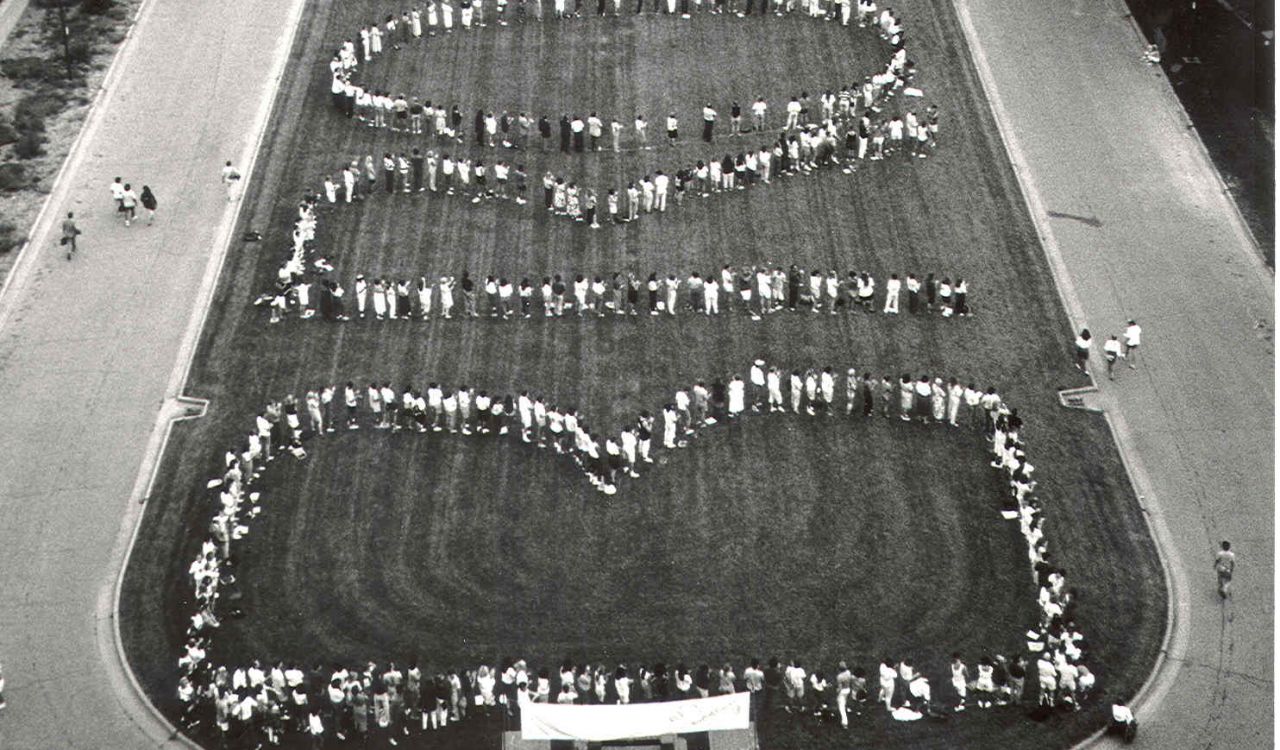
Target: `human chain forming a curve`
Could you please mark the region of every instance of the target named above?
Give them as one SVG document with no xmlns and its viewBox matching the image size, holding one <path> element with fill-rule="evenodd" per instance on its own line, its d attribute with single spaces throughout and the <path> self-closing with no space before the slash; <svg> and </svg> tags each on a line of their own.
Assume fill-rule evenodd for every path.
<svg viewBox="0 0 1280 750">
<path fill-rule="evenodd" d="M 1029 672 L 1040 705 L 1079 707 L 1097 685 L 1085 663 L 1086 641 L 1075 621 L 1076 593 L 1050 560 L 1041 500 L 1035 495 L 1034 468 L 1027 459 L 1022 420 L 995 391 L 927 375 L 882 376 L 818 367 L 786 373 L 757 359 L 746 372 L 680 389 L 657 417 L 646 410 L 614 437 L 592 432 L 578 412 L 553 406 L 527 391 L 515 396 L 431 383 L 422 391 L 407 385 L 397 393 L 389 383 L 318 387 L 267 405 L 242 444 L 226 451 L 223 473 L 208 483 L 217 496 L 210 535 L 189 568 L 196 603 L 177 670 L 186 731 L 207 727 L 218 737 L 239 736 L 275 744 L 288 731 L 319 738 L 376 732 L 388 737 L 442 729 L 472 713 L 517 712 L 521 702 L 626 703 L 636 700 L 669 700 L 748 690 L 758 711 L 780 706 L 794 714 L 838 717 L 844 726 L 870 702 L 882 705 L 895 719 L 909 721 L 940 712 L 1023 704 Z M 238 667 L 216 664 L 213 658 L 223 595 L 234 583 L 232 549 L 270 504 L 253 486 L 276 458 L 308 459 L 307 445 L 339 431 L 384 430 L 394 433 L 500 439 L 567 458 L 606 496 L 615 495 L 624 478 L 634 481 L 653 460 L 652 451 L 687 449 L 705 430 L 780 413 L 840 422 L 879 417 L 982 434 L 991 446 L 992 462 L 1007 486 L 999 500 L 1001 517 L 1018 523 L 1027 548 L 1029 571 L 1037 587 L 1037 616 L 1026 634 L 1026 654 L 981 656 L 972 674 L 962 655 L 953 653 L 947 675 L 950 694 L 935 698 L 931 681 L 904 658 L 884 658 L 874 674 L 840 661 L 831 672 L 808 673 L 798 657 L 783 668 L 775 657 L 764 670 L 755 660 L 738 676 L 731 665 L 690 671 L 683 665 L 561 665 L 556 689 L 551 667 L 533 668 L 521 659 L 463 670 L 408 661 L 404 671 L 393 662 L 327 667 L 266 660 Z"/>
</svg>

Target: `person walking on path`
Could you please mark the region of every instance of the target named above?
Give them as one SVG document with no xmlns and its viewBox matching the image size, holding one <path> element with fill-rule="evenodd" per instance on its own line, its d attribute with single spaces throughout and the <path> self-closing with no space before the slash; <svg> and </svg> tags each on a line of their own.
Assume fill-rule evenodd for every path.
<svg viewBox="0 0 1280 750">
<path fill-rule="evenodd" d="M 221 172 L 221 179 L 226 189 L 227 197 L 228 202 L 234 201 L 236 196 L 236 187 L 241 178 L 241 176 L 237 169 L 233 166 L 232 161 L 227 160 Z"/>
<path fill-rule="evenodd" d="M 77 250 L 76 238 L 81 232 L 78 228 L 74 219 L 74 213 L 69 211 L 62 224 L 62 233 L 60 244 L 66 248 L 66 256 L 68 261 L 72 260 L 73 254 Z"/>
<path fill-rule="evenodd" d="M 1220 551 L 1216 554 L 1214 565 L 1218 580 L 1218 591 L 1221 598 L 1225 599 L 1231 597 L 1231 582 L 1234 570 L 1235 556 L 1231 549 L 1230 541 L 1222 541 Z"/>
<path fill-rule="evenodd" d="M 140 199 L 142 205 L 147 212 L 147 221 L 148 225 L 153 224 L 155 213 L 157 206 L 157 201 L 155 196 L 149 186 L 144 185 Z"/>
<path fill-rule="evenodd" d="M 136 214 L 136 210 L 139 200 L 137 193 L 132 188 L 130 184 L 126 184 L 122 195 L 121 206 L 124 217 L 124 223 L 125 227 L 129 227 Z"/>
<path fill-rule="evenodd" d="M 1124 354 L 1128 362 L 1129 369 L 1136 369 L 1136 354 L 1140 344 L 1141 334 L 1142 330 L 1135 320 L 1129 320 L 1123 334 L 1124 338 Z"/>
<path fill-rule="evenodd" d="M 1103 346 L 1104 357 L 1106 365 L 1107 375 L 1110 380 L 1115 380 L 1114 371 L 1114 367 L 1118 358 L 1122 356 L 1121 343 L 1115 335 L 1111 335 Z"/>
<path fill-rule="evenodd" d="M 122 201 L 125 190 L 121 177 L 116 177 L 110 186 L 110 190 L 113 202 L 117 213 L 123 213 Z"/>
<path fill-rule="evenodd" d="M 1087 374 L 1088 372 L 1088 364 L 1092 340 L 1092 336 L 1087 328 L 1082 330 L 1075 340 L 1075 351 L 1076 365 L 1078 369 Z"/>
</svg>

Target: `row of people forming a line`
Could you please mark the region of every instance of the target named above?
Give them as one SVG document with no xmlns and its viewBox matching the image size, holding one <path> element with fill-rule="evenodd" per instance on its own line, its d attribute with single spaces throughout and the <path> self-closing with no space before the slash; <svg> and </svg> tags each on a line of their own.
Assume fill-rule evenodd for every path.
<svg viewBox="0 0 1280 750">
<path fill-rule="evenodd" d="M 456 7 L 452 0 L 428 0 L 424 11 L 416 7 L 385 16 L 384 21 L 365 24 L 358 32 L 359 46 L 349 37 L 334 57 L 341 69 L 354 70 L 362 59 L 366 62 L 383 53 L 386 46 L 397 49 L 414 40 L 450 32 L 456 27 L 465 30 L 486 27 L 485 0 L 458 0 Z M 885 40 L 898 44 L 903 34 L 902 24 L 891 7 L 880 11 L 873 0 L 775 0 L 771 10 L 769 0 L 759 0 L 759 15 L 766 18 L 771 12 L 779 16 L 801 9 L 810 17 L 838 20 L 846 27 L 855 19 L 860 29 L 872 25 Z M 744 0 L 705 0 L 674 0 L 650 0 L 651 12 L 691 18 L 691 10 L 713 14 L 727 13 L 741 17 L 755 14 L 755 0 L 745 0 L 745 8 L 738 8 Z M 510 5 L 516 21 L 524 21 L 531 13 L 538 21 L 543 18 L 543 0 L 494 0 L 494 18 L 499 27 L 508 25 L 507 15 Z M 548 4 L 555 19 L 582 17 L 589 0 L 551 0 Z M 623 10 L 623 0 L 595 0 L 595 15 L 602 17 L 611 12 L 616 18 Z M 643 0 L 636 0 L 633 13 L 640 14 L 646 9 Z"/>
<path fill-rule="evenodd" d="M 586 115 L 562 113 L 558 120 L 545 114 L 535 118 L 525 112 L 476 110 L 470 119 L 473 144 L 477 147 L 528 150 L 534 141 L 544 153 L 557 147 L 563 154 L 607 151 L 652 150 L 655 146 L 649 135 L 649 121 L 642 112 L 630 118 L 630 128 L 616 117 L 605 118 L 593 111 Z M 783 107 L 784 120 L 770 119 L 771 104 L 762 96 L 745 106 L 733 100 L 728 107 L 728 135 L 737 137 L 748 133 L 791 132 L 832 121 L 856 121 L 860 114 L 879 113 L 882 99 L 892 97 L 898 87 L 910 96 L 921 96 L 924 92 L 907 86 L 916 76 L 915 64 L 899 50 L 886 72 L 865 77 L 862 83 L 825 91 L 813 100 L 806 91 L 790 98 Z M 336 72 L 331 93 L 332 104 L 342 114 L 367 126 L 436 139 L 441 143 L 466 144 L 466 118 L 460 105 L 437 105 L 431 100 L 378 90 L 368 91 Z M 700 109 L 701 141 L 713 143 L 721 115 L 709 101 Z M 681 143 L 680 117 L 673 109 L 661 121 L 666 146 L 674 147 Z"/>
<path fill-rule="evenodd" d="M 540 151 L 547 152 L 557 147 L 563 154 L 607 151 L 652 150 L 655 146 L 649 135 L 649 121 L 642 112 L 630 118 L 630 130 L 616 117 L 605 118 L 593 111 L 586 115 L 562 113 L 557 121 L 544 113 L 536 119 L 525 112 L 476 110 L 470 119 L 473 142 L 475 147 L 528 150 L 536 135 Z M 728 135 L 739 136 L 749 133 L 788 133 L 831 122 L 856 122 L 860 116 L 881 112 L 880 104 L 901 88 L 907 96 L 922 97 L 922 90 L 908 86 L 916 77 L 915 65 L 900 48 L 893 56 L 885 72 L 865 77 L 862 83 L 825 91 L 813 102 L 806 91 L 790 98 L 784 106 L 785 117 L 779 129 L 777 120 L 769 121 L 770 103 L 761 96 L 745 107 L 735 100 L 728 107 Z M 339 113 L 366 126 L 437 139 L 441 143 L 466 144 L 466 119 L 459 105 L 436 105 L 433 101 L 380 90 L 366 90 L 339 71 L 334 74 L 330 100 Z M 699 110 L 701 141 L 713 144 L 722 115 L 709 101 Z M 680 117 L 674 109 L 661 120 L 666 146 L 675 147 L 681 143 Z"/>
<path fill-rule="evenodd" d="M 1093 678 L 1084 662 L 1086 651 L 1085 637 L 1075 622 L 1078 594 L 1077 590 L 1067 585 L 1066 572 L 1052 563 L 1044 525 L 1044 506 L 1034 491 L 1037 483 L 1032 477 L 1035 469 L 1027 457 L 1022 418 L 1014 411 L 999 406 L 990 424 L 991 467 L 1000 472 L 1008 487 L 1001 512 L 1004 519 L 1018 522 L 1021 534 L 1027 546 L 1028 562 L 1037 588 L 1038 622 L 1026 634 L 1028 652 L 1034 656 L 1040 705 L 1049 708 L 1062 707 L 1079 711 L 1079 695 L 1082 684 L 1092 686 Z"/>
<path fill-rule="evenodd" d="M 612 188 L 605 192 L 610 217 L 616 221 L 633 220 L 643 213 L 666 210 L 670 196 L 678 207 L 686 195 L 708 196 L 716 193 L 771 183 L 774 178 L 812 172 L 824 166 L 840 166 L 851 175 L 861 159 L 878 160 L 897 153 L 925 159 L 936 146 L 939 123 L 937 110 L 930 106 L 921 118 L 913 111 L 875 121 L 865 116 L 847 121 L 828 121 L 823 125 L 805 125 L 798 132 L 784 134 L 758 148 L 696 160 L 669 172 L 660 170 L 626 182 L 623 189 Z M 529 176 L 524 165 L 498 160 L 490 164 L 467 156 L 414 148 L 409 152 L 385 152 L 379 161 L 370 153 L 324 177 L 322 194 L 327 205 L 357 202 L 379 193 L 379 183 L 386 194 L 441 193 L 469 197 L 475 204 L 487 199 L 513 199 L 518 205 L 527 202 Z M 566 177 L 549 171 L 543 175 L 544 207 L 557 213 L 596 224 L 589 210 L 597 205 L 599 193 Z"/>
<path fill-rule="evenodd" d="M 424 123 L 430 135 L 462 141 L 462 117 L 457 104 L 450 108 L 432 106 L 431 102 L 379 90 L 367 90 L 354 79 L 362 58 L 366 63 L 383 54 L 383 37 L 394 39 L 391 49 L 401 49 L 403 44 L 422 37 L 421 15 L 416 9 L 385 17 L 385 34 L 377 22 L 360 29 L 358 46 L 352 38 L 345 39 L 328 63 L 332 78 L 331 92 L 334 106 L 345 115 L 375 126 L 417 134 L 424 133 Z M 893 45 L 894 51 L 884 71 L 866 79 L 862 87 L 845 88 L 840 98 L 843 113 L 850 113 L 860 94 L 864 107 L 871 108 L 876 94 L 866 86 L 891 90 L 914 73 L 914 64 L 906 58 L 901 20 L 889 8 L 876 15 L 874 2 L 859 2 L 859 27 L 866 27 L 872 20 L 881 37 Z M 527 147 L 534 120 L 524 113 L 514 116 L 503 114 L 504 146 Z M 495 146 L 499 119 L 481 109 L 476 115 L 475 128 L 478 144 Z M 788 129 L 809 118 L 808 95 L 792 98 L 786 106 Z M 754 128 L 762 131 L 768 104 L 761 96 L 750 106 Z M 703 112 L 703 139 L 710 142 L 717 114 L 709 103 Z M 647 124 L 642 115 L 635 116 L 636 147 L 648 148 Z M 471 16 L 484 11 L 481 0 L 462 5 L 464 27 L 471 27 Z M 731 132 L 741 132 L 742 108 L 736 101 L 730 108 Z M 544 148 L 551 137 L 551 122 L 544 114 L 537 122 Z M 829 92 L 819 100 L 825 114 L 834 114 L 838 96 Z M 620 150 L 621 126 L 615 119 L 610 126 L 614 150 Z M 567 151 L 566 128 L 570 121 L 564 116 L 561 128 L 562 149 Z M 604 124 L 602 120 L 591 130 L 595 140 L 602 138 Z M 428 7 L 428 30 L 436 16 L 433 6 Z M 581 124 L 575 130 L 579 135 L 590 123 L 574 117 Z M 452 6 L 445 4 L 445 17 L 452 20 Z M 848 25 L 849 13 L 840 13 L 844 25 Z M 668 134 L 677 129 L 668 119 Z M 499 15 L 507 3 L 499 0 Z M 600 0 L 600 15 L 604 14 L 604 0 Z M 824 17 L 834 21 L 835 12 Z M 820 3 L 805 3 L 816 9 Z M 849 3 L 836 3 L 848 9 Z M 580 136 L 577 151 L 582 152 Z"/>
<path fill-rule="evenodd" d="M 660 277 L 655 273 L 644 279 L 630 273 L 615 273 L 607 280 L 601 276 L 545 276 L 536 284 L 525 277 L 517 284 L 506 278 L 491 275 L 480 281 L 464 272 L 460 280 L 446 275 L 435 281 L 421 276 L 416 283 L 357 275 L 353 287 L 356 318 L 378 320 L 452 319 L 460 296 L 462 318 L 529 319 L 539 314 L 544 318 L 628 316 L 688 313 L 714 315 L 726 311 L 749 315 L 754 320 L 783 310 L 835 314 L 860 310 L 898 315 L 904 291 L 908 313 L 964 317 L 972 315 L 967 281 L 928 274 L 923 280 L 912 274 L 891 274 L 878 293 L 876 278 L 867 272 L 806 271 L 794 265 L 784 272 L 783 268 L 725 266 L 716 274 Z M 333 289 L 323 284 L 315 293 L 299 267 L 282 274 L 273 293 L 260 295 L 255 304 L 269 306 L 273 324 L 293 311 L 302 319 L 346 320 L 351 316 L 337 311 Z"/>
<path fill-rule="evenodd" d="M 614 436 L 600 438 L 576 411 L 546 403 L 538 394 L 503 395 L 462 385 L 456 389 L 430 382 L 423 391 L 407 385 L 397 392 L 389 382 L 326 387 L 309 391 L 301 405 L 292 397 L 271 405 L 257 417 L 257 427 L 244 449 L 227 452 L 227 465 L 241 467 L 222 483 L 232 485 L 283 449 L 302 459 L 304 438 L 364 427 L 396 431 L 437 432 L 466 435 L 518 436 L 522 442 L 571 456 L 601 493 L 615 494 L 620 476 L 638 477 L 639 465 L 652 462 L 652 443 L 656 438 L 664 449 L 684 448 L 700 429 L 754 412 L 837 416 L 843 406 L 843 414 L 900 416 L 902 420 L 962 426 L 992 434 L 1003 403 L 993 387 L 981 392 L 976 385 L 926 375 L 876 378 L 865 372 L 860 378 L 853 368 L 842 374 L 829 367 L 786 372 L 759 360 L 751 366 L 747 380 L 736 376 L 679 389 L 656 417 L 646 410 Z"/>
<path fill-rule="evenodd" d="M 337 405 L 337 388 L 312 389 L 304 398 L 312 434 L 333 433 L 338 410 L 345 406 L 346 429 L 359 429 L 364 399 L 372 426 L 391 430 L 446 431 L 468 434 L 519 434 L 522 440 L 571 454 L 600 490 L 612 495 L 617 475 L 625 471 L 634 478 L 637 459 L 649 462 L 655 420 L 646 411 L 614 441 L 606 440 L 603 455 L 597 441 L 573 410 L 548 409 L 538 396 L 495 397 L 463 387 L 456 392 L 431 384 L 423 396 L 408 387 L 399 395 L 387 385 L 371 384 L 365 391 L 348 382 Z M 997 469 L 1007 473 L 1011 491 L 1023 524 L 1042 614 L 1038 627 L 1028 631 L 1027 649 L 1035 656 L 1039 703 L 1077 708 L 1082 693 L 1093 687 L 1093 676 L 1082 663 L 1083 639 L 1072 619 L 1076 593 L 1065 585 L 1065 572 L 1049 564 L 1048 551 L 1028 489 L 1017 486 L 1016 477 L 1029 475 L 1018 415 L 1003 404 L 993 388 L 980 396 L 974 386 L 963 390 L 953 380 L 944 398 L 939 398 L 940 379 L 901 377 L 899 417 L 956 424 L 962 398 L 971 423 L 989 433 Z M 262 472 L 263 465 L 284 451 L 305 459 L 304 428 L 295 398 L 270 404 L 257 418 L 244 451 L 232 450 L 225 455 L 226 473 L 209 484 L 220 489 L 219 508 L 208 539 L 190 570 L 199 608 L 189 627 L 187 649 L 177 663 L 184 678 L 179 693 L 193 696 L 199 687 L 218 680 L 207 659 L 211 632 L 219 626 L 213 611 L 220 584 L 234 581 L 221 570 L 230 558 L 230 543 L 249 533 L 245 522 L 257 515 L 259 495 L 246 489 Z M 741 417 L 747 411 L 785 411 L 781 371 L 757 360 L 749 370 L 750 389 L 741 377 L 682 390 L 663 409 L 662 436 L 664 449 L 682 448 L 698 428 Z M 898 719 L 912 720 L 926 713 L 931 696 L 930 684 L 913 672 L 903 680 L 907 691 L 898 693 L 896 675 L 901 676 L 903 665 L 887 659 L 881 667 L 878 698 Z M 836 375 L 830 367 L 790 375 L 790 410 L 815 415 L 836 410 Z M 971 689 L 980 708 L 1001 700 L 992 662 L 979 663 L 977 679 L 970 684 L 966 668 L 955 660 L 951 675 L 960 711 Z M 861 395 L 863 414 L 870 416 L 875 410 L 874 378 L 865 374 L 858 389 L 855 371 L 847 373 L 845 414 L 853 413 L 855 394 Z M 240 714 L 253 718 L 257 697 L 244 708 L 245 689 L 236 692 Z M 803 694 L 803 673 L 797 690 L 794 678 L 801 665 L 792 663 L 789 697 Z M 892 399 L 882 398 L 885 416 L 891 416 Z M 895 703 L 896 692 L 909 704 Z M 813 686 L 827 687 L 820 676 Z M 255 504 L 246 512 L 244 501 Z M 316 726 L 309 713 L 308 727 Z"/>
<path fill-rule="evenodd" d="M 865 116 L 858 124 L 842 127 L 833 123 L 824 127 L 810 126 L 798 134 L 782 136 L 774 145 L 713 158 L 682 166 L 669 175 L 662 169 L 627 182 L 624 188 L 608 188 L 604 199 L 605 217 L 600 214 L 599 193 L 551 171 L 543 176 L 543 206 L 549 212 L 599 229 L 602 217 L 618 225 L 638 220 L 642 215 L 667 212 L 670 198 L 675 207 L 682 207 L 687 196 L 705 197 L 771 184 L 773 179 L 809 173 L 828 167 L 840 167 L 845 174 L 853 174 L 862 159 L 879 160 L 900 152 L 908 157 L 925 158 L 935 145 L 935 131 L 917 121 L 914 113 L 908 113 L 906 121 L 897 117 L 874 125 Z M 444 191 L 451 196 L 455 189 L 477 203 L 489 198 L 506 198 L 507 192 L 500 182 L 494 190 L 481 181 L 473 186 L 461 170 Z M 396 192 L 395 184 L 388 182 L 388 192 Z M 413 192 L 407 181 L 402 192 Z"/>
<path fill-rule="evenodd" d="M 412 659 L 402 668 L 394 662 L 350 667 L 256 662 L 233 670 L 222 665 L 205 673 L 180 678 L 178 693 L 184 728 L 232 741 L 279 743 L 286 733 L 366 741 L 372 736 L 397 745 L 397 739 L 442 730 L 470 719 L 504 714 L 515 719 L 526 704 L 617 705 L 685 700 L 748 693 L 753 717 L 781 712 L 839 722 L 845 728 L 870 705 L 883 705 L 894 719 L 910 721 L 949 707 L 957 713 L 969 707 L 1020 706 L 1024 700 L 1027 670 L 1025 657 L 983 656 L 971 667 L 955 652 L 948 666 L 951 693 L 935 700 L 929 680 L 907 660 L 883 659 L 870 681 L 866 669 L 839 662 L 831 672 L 808 672 L 798 658 L 783 666 L 776 656 L 763 665 L 754 659 L 738 674 L 729 662 L 718 666 L 655 663 L 651 666 L 561 663 L 558 668 L 532 667 L 524 660 L 504 660 L 502 669 L 483 664 L 471 669 L 424 670 Z M 1077 704 L 1093 690 L 1094 676 L 1084 669 L 1075 691 Z"/>
</svg>

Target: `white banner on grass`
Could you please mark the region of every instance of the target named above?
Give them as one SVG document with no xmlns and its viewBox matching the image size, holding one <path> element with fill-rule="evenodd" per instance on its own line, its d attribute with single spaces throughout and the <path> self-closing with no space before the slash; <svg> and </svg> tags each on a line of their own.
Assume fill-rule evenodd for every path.
<svg viewBox="0 0 1280 750">
<path fill-rule="evenodd" d="M 749 693 L 742 692 L 713 698 L 619 705 L 562 705 L 524 702 L 521 708 L 521 733 L 524 740 L 570 740 L 603 741 L 655 737 L 670 734 L 749 728 Z"/>
</svg>

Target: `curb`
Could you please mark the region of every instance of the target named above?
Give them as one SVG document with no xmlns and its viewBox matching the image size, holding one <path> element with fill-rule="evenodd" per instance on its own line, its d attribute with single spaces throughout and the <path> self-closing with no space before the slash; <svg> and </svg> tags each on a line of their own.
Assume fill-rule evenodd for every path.
<svg viewBox="0 0 1280 750">
<path fill-rule="evenodd" d="M 1166 609 L 1164 634 L 1151 672 L 1129 703 L 1136 709 L 1144 709 L 1159 702 L 1170 686 L 1178 667 L 1167 659 L 1172 650 L 1184 650 L 1189 635 L 1185 627 L 1190 605 L 1186 593 L 1184 567 L 1170 536 L 1152 486 L 1141 462 L 1133 451 L 1127 424 L 1118 410 L 1106 408 L 1109 400 L 1095 385 L 1060 393 L 1060 398 L 1096 391 L 1103 402 L 1100 407 L 1139 503 L 1158 556 L 1165 581 Z M 1060 296 L 1074 328 L 1084 327 L 1087 321 L 1058 246 L 1046 219 L 1047 214 L 1036 190 L 1012 129 L 1005 124 L 1009 119 L 994 83 L 994 78 L 977 42 L 978 36 L 968 12 L 967 0 L 952 0 L 973 62 L 1022 194 L 1027 203 Z M 1097 745 L 1107 731 L 1104 727 L 1073 746 L 1072 750 L 1083 750 Z M 1231 201 L 1237 220 L 1242 223 L 1237 206 Z M 1261 253 L 1254 255 L 1261 264 Z"/>
<path fill-rule="evenodd" d="M 85 109 L 87 119 L 69 147 L 66 156 L 50 183 L 52 187 L 30 227 L 12 267 L 0 283 L 0 327 L 4 326 L 11 312 L 9 289 L 21 278 L 23 284 L 30 272 L 30 260 L 35 252 L 31 249 L 37 236 L 51 235 L 57 218 L 50 218 L 50 210 L 56 199 L 63 203 L 68 192 L 64 177 L 73 168 L 84 160 L 84 145 L 88 135 L 96 131 L 101 123 L 100 113 L 114 88 L 124 59 L 132 54 L 136 29 L 145 13 L 154 5 L 153 0 L 142 0 L 89 104 Z"/>
<path fill-rule="evenodd" d="M 1257 260 L 1263 268 L 1274 274 L 1274 269 L 1267 267 L 1261 244 L 1241 212 L 1236 196 L 1230 189 L 1204 143 L 1203 136 L 1192 120 L 1169 80 L 1168 75 L 1162 66 L 1155 66 L 1161 72 L 1159 77 L 1162 83 L 1159 87 L 1185 127 L 1200 156 L 1207 163 L 1208 168 L 1220 190 L 1230 204 L 1235 221 L 1237 231 L 1253 249 Z M 1137 19 L 1127 6 L 1124 0 L 1112 0 L 1118 15 L 1127 19 L 1132 30 L 1141 44 L 1146 45 L 1149 41 Z"/>
<path fill-rule="evenodd" d="M 163 740 L 152 734 L 149 739 L 158 746 L 172 745 L 197 750 L 200 746 L 178 730 L 149 699 L 129 664 L 120 630 L 120 601 L 125 575 L 141 530 L 144 513 L 141 506 L 150 496 L 166 446 L 176 423 L 203 417 L 207 410 L 209 401 L 180 395 L 192 366 L 200 333 L 208 316 L 213 298 L 244 204 L 242 187 L 239 200 L 224 208 L 220 226 L 213 245 L 216 249 L 206 267 L 188 325 L 184 331 L 175 365 L 166 387 L 167 398 L 161 406 L 130 497 L 138 501 L 127 506 L 125 522 L 131 512 L 135 515 L 117 574 L 111 577 L 100 593 L 96 619 L 110 618 L 111 628 L 98 628 L 99 649 L 107 659 L 107 667 L 113 678 L 124 678 L 134 706 L 122 706 L 128 715 L 139 703 L 150 717 L 169 733 Z M 254 172 L 259 151 L 277 102 L 279 86 L 290 58 L 305 0 L 290 0 L 293 4 L 287 22 L 289 32 L 277 54 L 261 106 L 249 132 L 257 132 L 247 153 L 240 154 L 247 185 Z M 132 49 L 127 38 L 111 67 L 90 110 L 95 114 L 100 113 L 107 81 L 113 80 L 126 49 Z M 59 186 L 75 155 L 77 165 L 82 143 L 95 124 L 91 124 L 82 129 L 55 181 Z M 25 256 L 45 212 L 59 191 L 55 188 L 38 218 L 23 252 Z M 130 38 L 144 10 L 155 5 L 151 0 L 144 0 L 128 32 Z M 3 291 L 17 274 L 11 273 L 0 293 L 3 300 Z M 0 310 L 0 326 L 8 311 Z M 145 735 L 148 730 L 139 723 L 139 727 Z"/>
</svg>

